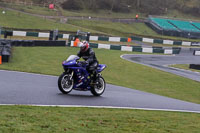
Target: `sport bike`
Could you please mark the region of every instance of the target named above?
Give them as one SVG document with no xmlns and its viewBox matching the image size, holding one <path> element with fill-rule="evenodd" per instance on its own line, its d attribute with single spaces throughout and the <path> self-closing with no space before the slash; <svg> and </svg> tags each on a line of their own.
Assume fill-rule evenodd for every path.
<svg viewBox="0 0 200 133">
<path fill-rule="evenodd" d="M 67 94 L 73 90 L 84 91 L 91 91 L 92 94 L 96 96 L 98 96 L 102 95 L 105 90 L 106 84 L 104 79 L 101 74 L 101 73 L 106 67 L 107 66 L 103 64 L 99 64 L 96 70 L 96 78 L 95 82 L 94 82 L 91 77 L 93 76 L 86 70 L 88 64 L 87 64 L 83 61 L 77 61 L 80 59 L 79 57 L 75 55 L 70 55 L 67 60 L 62 63 L 64 70 L 64 72 L 59 76 L 58 81 L 58 87 L 61 92 L 65 94 Z"/>
</svg>

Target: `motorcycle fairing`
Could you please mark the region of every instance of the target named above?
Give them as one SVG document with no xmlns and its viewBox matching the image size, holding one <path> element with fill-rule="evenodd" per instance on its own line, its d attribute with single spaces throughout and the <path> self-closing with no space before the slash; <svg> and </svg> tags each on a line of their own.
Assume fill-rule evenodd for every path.
<svg viewBox="0 0 200 133">
<path fill-rule="evenodd" d="M 73 88 L 74 89 L 87 90 L 91 90 L 89 89 L 91 88 L 89 84 L 90 84 L 91 80 L 89 77 L 90 77 L 89 74 L 86 69 L 86 66 L 84 66 L 80 63 L 77 63 L 77 61 L 79 58 L 75 56 L 71 56 L 72 58 L 71 60 L 63 61 L 63 63 L 62 64 L 65 71 L 71 69 L 69 70 L 73 70 L 74 74 L 73 73 L 74 81 L 75 82 Z M 99 73 L 103 71 L 106 67 L 106 65 L 104 64 L 99 64 L 97 68 L 97 73 Z"/>
<path fill-rule="evenodd" d="M 104 64 L 99 64 L 97 68 L 97 72 L 99 73 L 103 71 L 106 67 L 106 65 Z"/>
</svg>

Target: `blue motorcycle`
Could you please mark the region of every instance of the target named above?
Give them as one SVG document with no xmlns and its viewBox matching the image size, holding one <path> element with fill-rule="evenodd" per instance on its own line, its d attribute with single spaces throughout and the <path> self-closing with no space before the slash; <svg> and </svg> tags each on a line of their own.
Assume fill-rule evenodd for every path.
<svg viewBox="0 0 200 133">
<path fill-rule="evenodd" d="M 82 61 L 77 61 L 80 59 L 79 57 L 75 55 L 71 55 L 67 60 L 62 62 L 63 67 L 65 71 L 59 76 L 58 81 L 58 87 L 61 92 L 65 94 L 71 93 L 72 89 L 82 91 L 91 91 L 92 94 L 96 96 L 98 96 L 102 95 L 105 90 L 106 84 L 104 79 L 100 73 L 106 68 L 106 65 L 102 64 L 99 64 L 96 70 L 97 76 L 96 76 L 97 78 L 94 84 L 92 81 L 91 75 L 87 72 L 86 68 L 88 64 L 86 64 Z"/>
</svg>

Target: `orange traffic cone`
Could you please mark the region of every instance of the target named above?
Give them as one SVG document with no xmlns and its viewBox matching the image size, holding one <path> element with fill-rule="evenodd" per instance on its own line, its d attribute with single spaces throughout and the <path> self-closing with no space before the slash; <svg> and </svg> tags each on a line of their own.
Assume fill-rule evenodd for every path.
<svg viewBox="0 0 200 133">
<path fill-rule="evenodd" d="M 2 64 L 2 56 L 0 56 L 0 64 Z"/>
<path fill-rule="evenodd" d="M 75 38 L 77 39 L 74 41 L 74 47 L 78 47 L 78 45 L 80 42 L 79 38 Z"/>
<path fill-rule="evenodd" d="M 127 42 L 131 42 L 133 40 L 130 38 L 128 38 Z"/>
</svg>

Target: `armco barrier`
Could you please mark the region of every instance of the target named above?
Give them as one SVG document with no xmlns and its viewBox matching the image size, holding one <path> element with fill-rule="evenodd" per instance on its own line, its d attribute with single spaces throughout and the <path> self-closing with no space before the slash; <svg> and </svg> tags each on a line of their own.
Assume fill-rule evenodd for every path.
<svg viewBox="0 0 200 133">
<path fill-rule="evenodd" d="M 36 46 L 66 46 L 66 41 L 39 41 L 35 40 L 37 41 L 33 41 L 35 47 Z"/>
<path fill-rule="evenodd" d="M 53 41 L 39 40 L 12 40 L 11 42 L 12 46 L 66 46 L 66 41 Z"/>
<path fill-rule="evenodd" d="M 34 41 L 30 40 L 12 40 L 12 46 L 34 46 Z"/>
<path fill-rule="evenodd" d="M 0 48 L 4 46 L 5 47 L 7 48 L 13 46 L 66 46 L 66 41 L 61 40 L 55 41 L 39 40 L 7 40 L 1 39 L 0 42 Z"/>
</svg>

